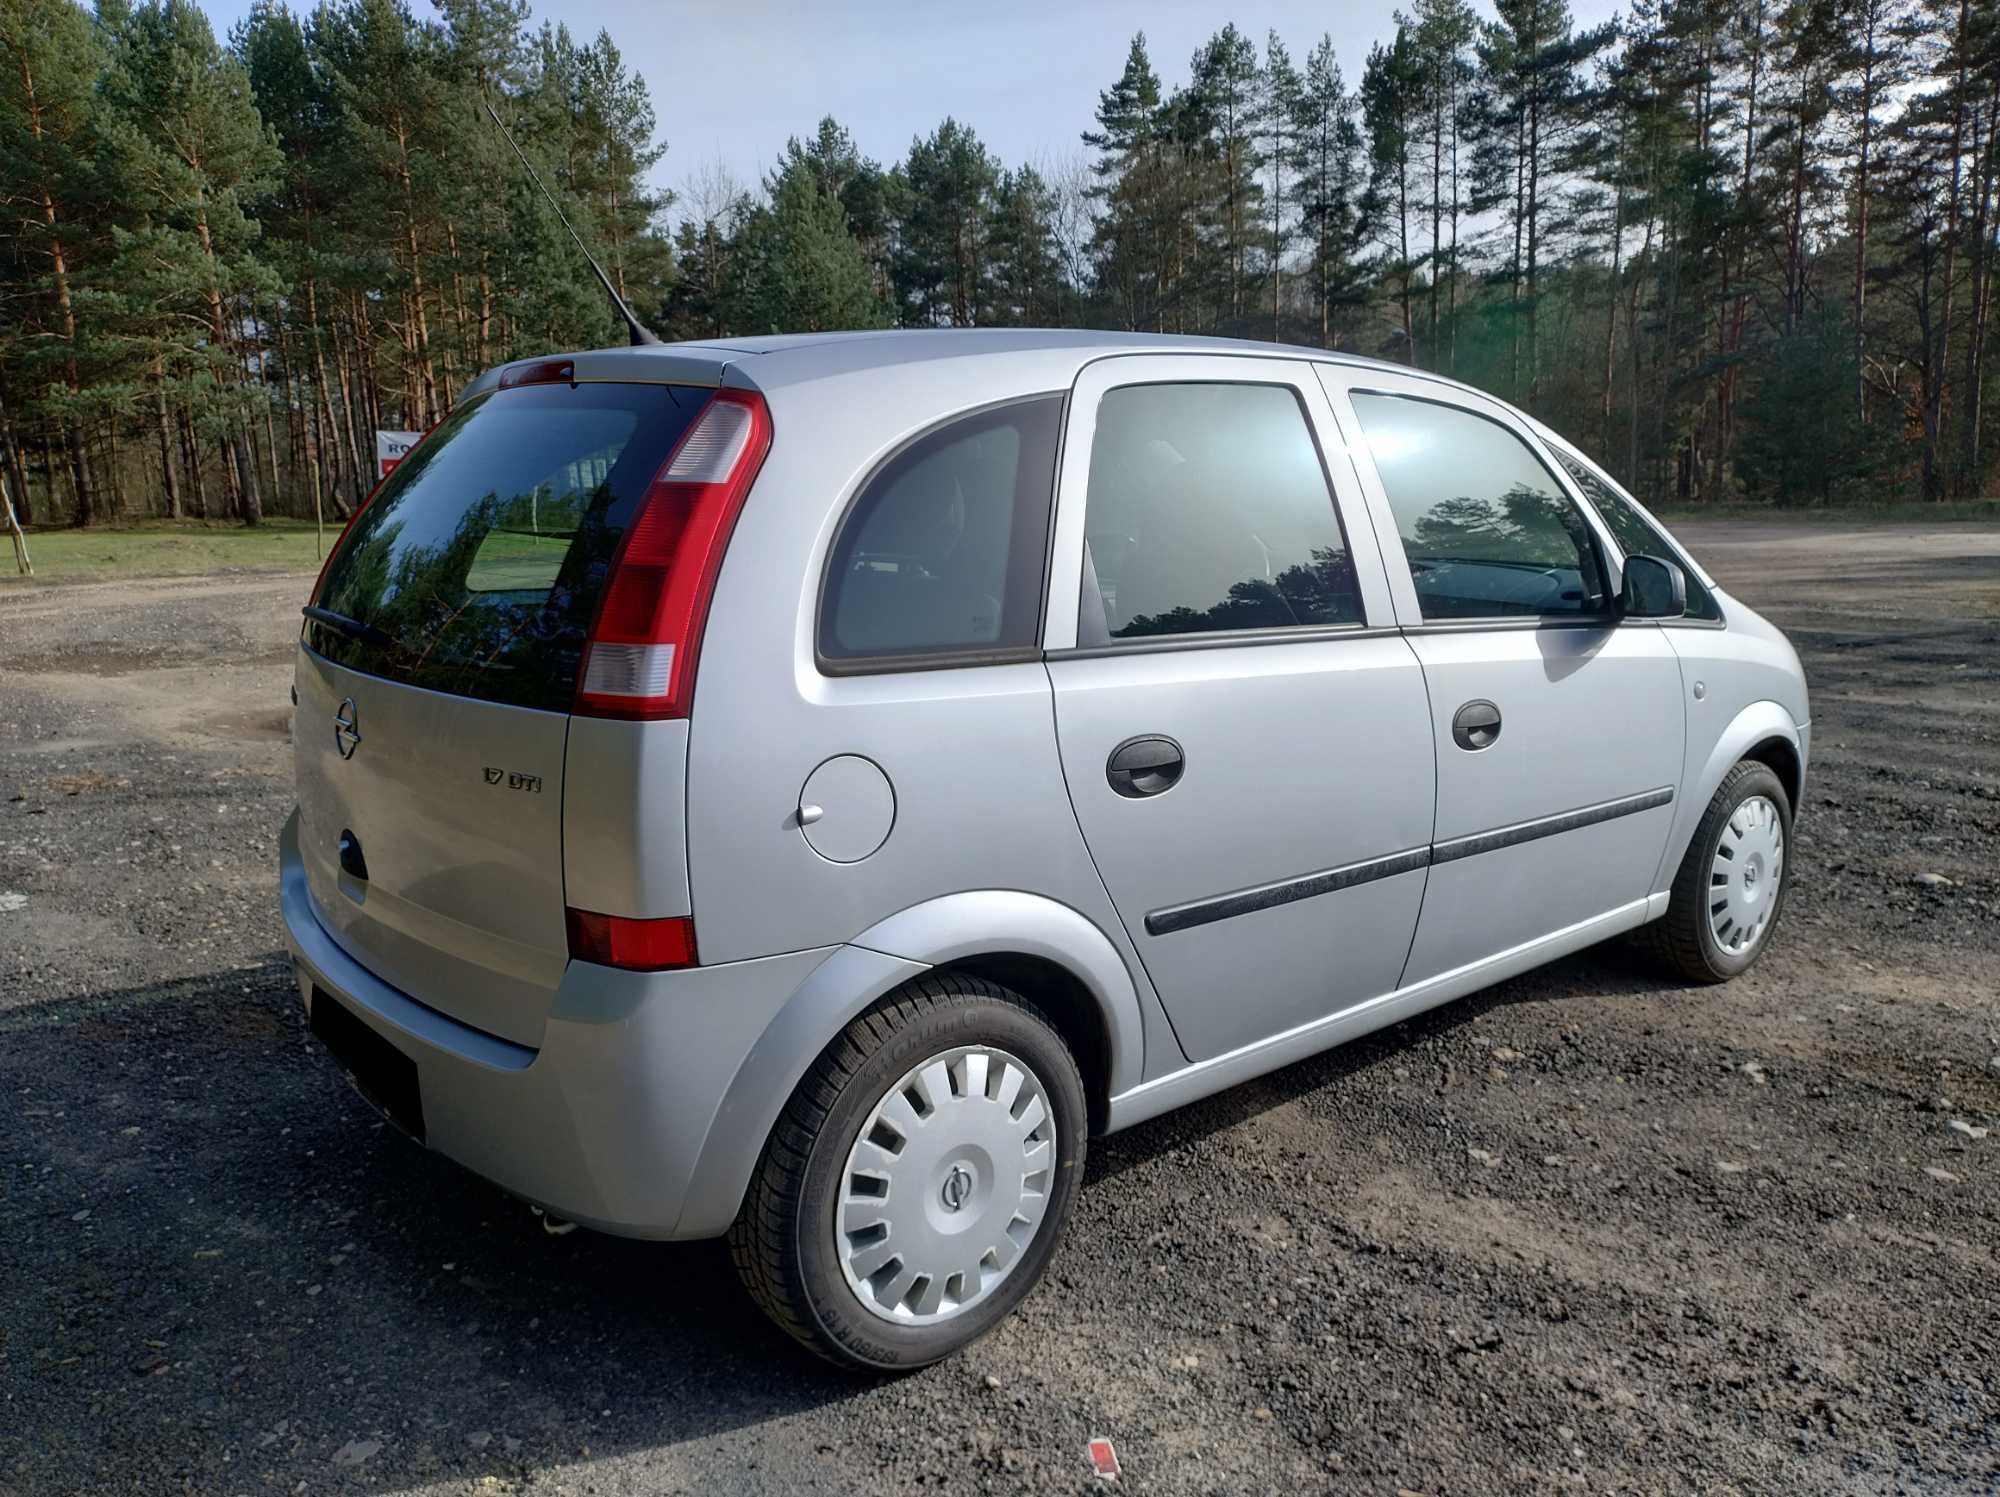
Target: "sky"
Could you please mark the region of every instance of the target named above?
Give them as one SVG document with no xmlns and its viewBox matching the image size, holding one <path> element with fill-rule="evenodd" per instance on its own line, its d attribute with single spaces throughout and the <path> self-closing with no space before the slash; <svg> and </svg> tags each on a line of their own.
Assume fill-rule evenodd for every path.
<svg viewBox="0 0 2000 1497">
<path fill-rule="evenodd" d="M 533 18 L 563 22 L 584 39 L 608 29 L 628 65 L 647 80 L 667 150 L 655 183 L 679 191 L 719 162 L 743 187 L 755 187 L 792 135 L 805 136 L 829 113 L 850 130 L 863 154 L 890 165 L 948 115 L 970 125 L 1004 165 L 1050 165 L 1079 152 L 1101 92 L 1119 77 L 1132 35 L 1143 29 L 1155 68 L 1168 88 L 1186 81 L 1189 56 L 1229 19 L 1261 46 L 1267 31 L 1276 30 L 1299 66 L 1322 33 L 1329 33 L 1350 86 L 1357 83 L 1370 44 L 1391 34 L 1399 0 L 1201 0 L 1010 0 L 996 5 L 954 0 L 704 0 L 541 0 Z M 219 35 L 246 13 L 250 0 L 204 0 Z M 1594 24 L 1614 14 L 1614 0 L 1570 0 L 1579 24 Z M 411 0 L 419 15 L 433 14 L 427 0 Z M 1476 10 L 1491 15 L 1490 0 L 1473 0 Z"/>
</svg>

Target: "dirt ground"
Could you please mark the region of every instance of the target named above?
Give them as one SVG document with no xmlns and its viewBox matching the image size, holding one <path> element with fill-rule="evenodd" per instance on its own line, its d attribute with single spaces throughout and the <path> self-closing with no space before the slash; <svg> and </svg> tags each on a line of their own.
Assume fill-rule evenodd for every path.
<svg viewBox="0 0 2000 1497">
<path fill-rule="evenodd" d="M 0 597 L 0 1492 L 697 1492 L 1090 1490 L 1085 1440 L 1109 1435 L 1136 1491 L 1946 1493 L 2000 1492 L 2000 529 L 1723 524 L 1683 527 L 1722 582 L 1792 631 L 1813 679 L 1816 757 L 1795 842 L 1793 904 L 1766 962 L 1724 990 L 1680 989 L 1613 949 L 1588 953 L 1099 1144 L 1051 1279 L 1007 1325 L 961 1358 L 900 1382 L 857 1382 L 813 1365 L 750 1309 L 718 1248 L 545 1236 L 521 1207 L 384 1129 L 306 1036 L 282 955 L 272 868 L 290 798 L 287 685 L 303 576 L 19 589 Z"/>
</svg>

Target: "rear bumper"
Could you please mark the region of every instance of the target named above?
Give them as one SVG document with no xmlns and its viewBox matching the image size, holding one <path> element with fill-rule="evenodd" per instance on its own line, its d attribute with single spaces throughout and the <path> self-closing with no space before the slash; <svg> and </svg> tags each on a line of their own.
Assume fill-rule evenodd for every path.
<svg viewBox="0 0 2000 1497">
<path fill-rule="evenodd" d="M 296 813 L 280 838 L 280 891 L 284 923 L 302 999 L 310 1007 L 317 986 L 416 1065 L 427 1145 L 501 1187 L 557 1215 L 621 1235 L 654 1238 L 713 1236 L 727 1229 L 763 1141 L 716 1119 L 758 1041 L 808 978 L 842 948 L 834 947 L 678 972 L 636 974 L 572 960 L 551 1003 L 542 1044 L 533 1050 L 465 1025 L 382 982 L 334 941 L 313 910 L 299 851 Z"/>
</svg>

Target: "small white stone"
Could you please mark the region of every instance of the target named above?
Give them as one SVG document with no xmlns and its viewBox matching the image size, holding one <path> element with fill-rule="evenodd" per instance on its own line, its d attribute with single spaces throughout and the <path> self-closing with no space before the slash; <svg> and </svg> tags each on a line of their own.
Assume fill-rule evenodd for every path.
<svg viewBox="0 0 2000 1497">
<path fill-rule="evenodd" d="M 351 1467 L 361 1465 L 381 1451 L 383 1445 L 378 1440 L 356 1440 L 348 1443 L 334 1453 L 332 1461 L 336 1466 Z"/>
</svg>

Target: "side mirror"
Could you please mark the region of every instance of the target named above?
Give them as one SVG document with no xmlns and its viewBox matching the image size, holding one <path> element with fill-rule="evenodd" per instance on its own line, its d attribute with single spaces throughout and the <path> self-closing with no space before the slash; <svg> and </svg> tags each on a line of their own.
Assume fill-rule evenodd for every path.
<svg viewBox="0 0 2000 1497">
<path fill-rule="evenodd" d="M 1628 556 L 1625 561 L 1621 593 L 1621 611 L 1625 617 L 1660 619 L 1680 618 L 1686 613 L 1686 579 L 1680 565 L 1662 558 L 1641 554 Z"/>
</svg>

